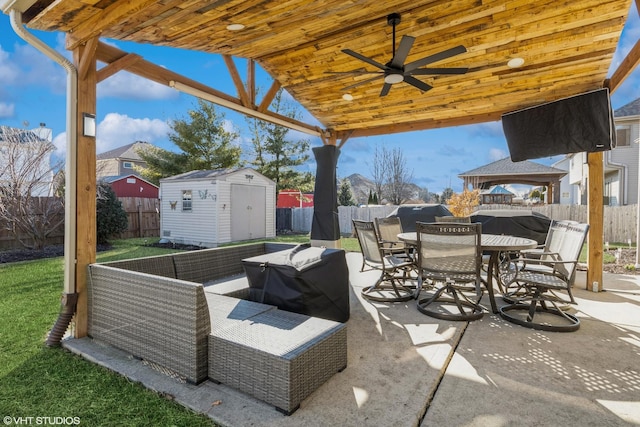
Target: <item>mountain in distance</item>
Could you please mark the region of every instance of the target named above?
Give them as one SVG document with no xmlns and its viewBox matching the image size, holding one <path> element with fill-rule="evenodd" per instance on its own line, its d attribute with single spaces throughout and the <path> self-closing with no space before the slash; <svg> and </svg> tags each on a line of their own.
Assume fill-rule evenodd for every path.
<svg viewBox="0 0 640 427">
<path fill-rule="evenodd" d="M 358 173 L 355 173 L 346 177 L 349 181 L 351 185 L 353 194 L 358 205 L 365 205 L 367 204 L 370 192 L 375 193 L 375 185 L 373 181 Z M 419 193 L 420 187 L 412 183 L 408 184 L 409 195 L 410 194 L 414 195 L 411 197 L 416 198 Z"/>
</svg>

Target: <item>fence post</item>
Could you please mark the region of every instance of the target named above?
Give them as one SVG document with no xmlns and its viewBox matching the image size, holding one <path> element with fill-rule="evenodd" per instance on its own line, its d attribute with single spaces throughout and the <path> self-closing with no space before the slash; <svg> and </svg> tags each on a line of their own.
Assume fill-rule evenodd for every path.
<svg viewBox="0 0 640 427">
<path fill-rule="evenodd" d="M 142 204 L 140 203 L 139 202 L 137 206 L 138 210 L 138 229 L 139 233 L 138 233 L 140 238 L 144 237 L 143 226 L 143 217 Z"/>
</svg>

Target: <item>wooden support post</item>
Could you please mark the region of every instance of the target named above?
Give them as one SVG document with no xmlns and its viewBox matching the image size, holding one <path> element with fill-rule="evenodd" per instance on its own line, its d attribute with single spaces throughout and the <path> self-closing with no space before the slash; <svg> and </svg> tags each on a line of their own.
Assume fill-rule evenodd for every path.
<svg viewBox="0 0 640 427">
<path fill-rule="evenodd" d="M 76 264 L 75 269 L 76 291 L 78 298 L 75 319 L 75 338 L 87 336 L 88 318 L 88 309 L 86 285 L 88 280 L 87 275 L 87 266 L 96 261 L 96 138 L 92 136 L 84 136 L 84 129 L 83 113 L 96 114 L 96 88 L 97 82 L 95 50 L 88 49 L 83 45 L 73 50 L 75 64 L 84 64 L 86 72 L 78 80 L 78 105 L 76 130 L 77 134 L 76 205 Z"/>
<path fill-rule="evenodd" d="M 603 289 L 603 234 L 604 220 L 603 189 L 604 185 L 603 162 L 603 152 L 587 153 L 588 171 L 588 222 L 590 226 L 587 240 L 588 244 L 588 265 L 586 289 L 593 290 L 594 281 L 598 283 L 598 289 Z"/>
</svg>

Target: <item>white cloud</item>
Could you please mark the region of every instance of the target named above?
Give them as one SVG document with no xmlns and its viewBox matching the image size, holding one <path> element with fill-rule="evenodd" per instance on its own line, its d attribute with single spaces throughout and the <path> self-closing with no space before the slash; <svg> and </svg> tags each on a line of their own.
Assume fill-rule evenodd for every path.
<svg viewBox="0 0 640 427">
<path fill-rule="evenodd" d="M 103 121 L 99 123 L 97 131 L 97 145 L 96 150 L 98 154 L 112 149 L 138 141 L 144 141 L 153 143 L 159 139 L 166 137 L 170 130 L 168 123 L 159 119 L 141 118 L 133 118 L 116 113 L 110 113 L 105 116 Z"/>
<path fill-rule="evenodd" d="M 29 45 L 17 45 L 12 59 L 20 70 L 20 77 L 15 80 L 16 84 L 25 85 L 47 86 L 53 93 L 65 93 L 66 89 L 66 73 L 63 67 L 59 65 L 45 55 Z"/>
<path fill-rule="evenodd" d="M 15 105 L 13 104 L 6 103 L 0 102 L 0 118 L 6 118 L 11 117 L 14 115 Z"/>
<path fill-rule="evenodd" d="M 56 148 L 56 156 L 64 158 L 63 157 L 65 156 L 66 150 L 67 141 L 66 132 L 62 132 L 54 137 L 52 142 Z"/>
<path fill-rule="evenodd" d="M 492 162 L 503 159 L 508 156 L 507 155 L 507 154 L 504 150 L 495 148 L 491 148 L 489 151 L 489 157 L 491 161 Z"/>
<path fill-rule="evenodd" d="M 0 81 L 7 85 L 12 84 L 16 81 L 19 74 L 19 69 L 13 61 L 11 61 L 10 55 L 8 51 L 3 50 L 2 45 L 0 45 Z"/>
<path fill-rule="evenodd" d="M 143 78 L 125 71 L 121 71 L 99 83 L 97 87 L 97 93 L 98 97 L 110 97 L 133 100 L 163 100 L 177 98 L 180 93 L 174 89 Z"/>
</svg>

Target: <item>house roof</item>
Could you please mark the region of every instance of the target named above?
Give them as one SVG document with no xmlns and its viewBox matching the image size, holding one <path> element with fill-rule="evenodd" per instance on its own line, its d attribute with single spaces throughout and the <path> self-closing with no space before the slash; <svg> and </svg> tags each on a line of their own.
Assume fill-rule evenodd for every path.
<svg viewBox="0 0 640 427">
<path fill-rule="evenodd" d="M 614 111 L 614 117 L 640 116 L 640 98 L 639 98 L 619 108 Z"/>
<path fill-rule="evenodd" d="M 137 175 L 133 174 L 126 174 L 128 175 L 106 176 L 102 177 L 98 180 L 104 182 L 111 184 L 117 181 L 118 181 L 129 178 L 134 178 L 137 180 L 142 181 L 154 187 L 158 188 L 158 186 L 144 179 Z"/>
<path fill-rule="evenodd" d="M 514 162 L 508 157 L 457 175 L 461 178 L 475 176 L 508 175 L 559 175 L 564 176 L 567 172 L 563 170 L 529 161 Z"/>
<path fill-rule="evenodd" d="M 209 179 L 219 179 L 233 174 L 245 172 L 248 180 L 252 179 L 254 175 L 257 175 L 268 181 L 273 183 L 273 181 L 251 168 L 226 168 L 228 169 L 206 170 L 196 170 L 173 176 L 160 179 L 160 183 L 171 181 L 196 180 Z"/>
<path fill-rule="evenodd" d="M 136 161 L 140 161 L 143 159 L 138 155 L 138 150 L 144 150 L 152 145 L 148 143 L 143 141 L 136 141 L 136 142 L 123 146 L 119 147 L 103 153 L 97 155 L 97 160 L 118 159 L 123 159 Z"/>
<path fill-rule="evenodd" d="M 488 2 L 473 0 L 440 1 L 426 0 L 402 0 L 390 2 L 376 0 L 348 1 L 269 0 L 183 1 L 117 0 L 101 1 L 54 0 L 26 0 L 18 2 L 24 23 L 31 29 L 66 32 L 66 46 L 70 51 L 82 46 L 94 46 L 98 60 L 117 70 L 123 69 L 166 85 L 187 79 L 156 66 L 153 70 L 138 55 L 120 51 L 111 44 L 96 41 L 97 37 L 191 50 L 223 55 L 237 89 L 237 96 L 221 93 L 212 88 L 217 77 L 212 75 L 209 82 L 185 82 L 249 111 L 268 112 L 270 100 L 261 100 L 248 90 L 255 82 L 243 84 L 232 57 L 247 59 L 259 64 L 274 80 L 273 89 L 283 88 L 313 115 L 328 133 L 343 138 L 394 133 L 499 120 L 503 113 L 557 100 L 603 87 L 631 4 L 631 0 L 535 1 L 511 0 Z M 413 37 L 414 41 L 407 53 L 404 64 L 429 58 L 416 66 L 437 68 L 415 78 L 432 87 L 425 93 L 404 81 L 394 84 L 387 96 L 380 96 L 387 67 L 404 35 Z M 616 88 L 638 61 L 638 50 L 632 50 L 631 59 L 623 62 L 607 83 Z M 392 11 L 402 15 L 396 31 L 398 41 L 393 45 L 392 29 L 387 23 L 387 17 Z M 442 74 L 438 68 L 468 68 L 467 74 Z M 510 68 L 506 62 L 515 58 L 525 59 L 522 67 Z M 242 31 L 227 30 L 228 24 L 244 24 Z M 369 60 L 344 53 L 345 48 Z M 5 11 L 16 2 L 5 1 Z M 353 96 L 351 102 L 342 98 L 347 93 Z"/>
<path fill-rule="evenodd" d="M 511 195 L 513 196 L 514 194 L 502 186 L 501 185 L 497 185 L 488 190 L 482 191 L 481 194 L 498 194 Z"/>
</svg>

